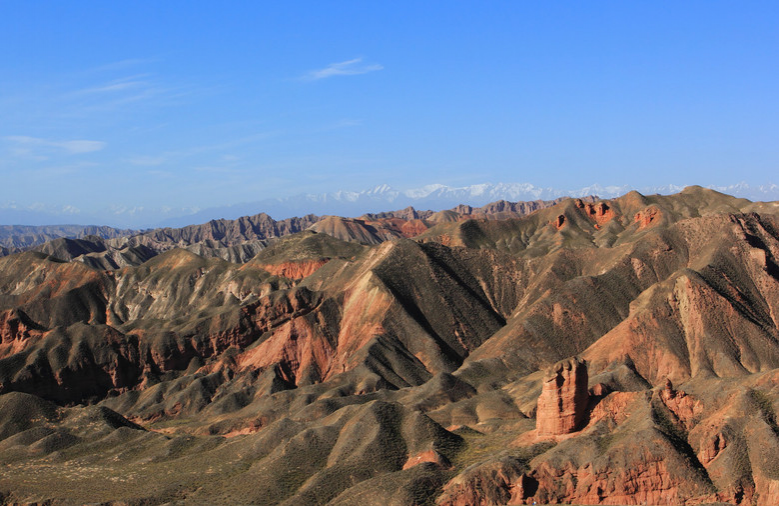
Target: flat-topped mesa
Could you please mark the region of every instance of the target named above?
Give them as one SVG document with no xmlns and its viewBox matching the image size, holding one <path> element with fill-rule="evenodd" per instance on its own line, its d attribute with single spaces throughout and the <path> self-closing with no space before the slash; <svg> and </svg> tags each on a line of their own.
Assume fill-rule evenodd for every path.
<svg viewBox="0 0 779 506">
<path fill-rule="evenodd" d="M 538 400 L 537 415 L 537 430 L 539 436 L 552 436 L 572 433 L 580 429 L 585 421 L 587 405 L 589 400 L 588 385 L 588 375 L 586 361 L 577 357 L 573 357 L 557 363 L 549 369 L 543 383 L 542 392 Z"/>
</svg>

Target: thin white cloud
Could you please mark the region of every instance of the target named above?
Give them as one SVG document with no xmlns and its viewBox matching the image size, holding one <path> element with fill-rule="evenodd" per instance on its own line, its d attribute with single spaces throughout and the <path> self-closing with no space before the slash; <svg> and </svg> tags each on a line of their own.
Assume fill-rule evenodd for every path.
<svg viewBox="0 0 779 506">
<path fill-rule="evenodd" d="M 324 68 L 311 71 L 303 78 L 307 80 L 318 80 L 336 76 L 359 75 L 381 70 L 385 67 L 379 64 L 362 64 L 362 58 L 356 58 L 351 60 L 331 64 Z"/>
<path fill-rule="evenodd" d="M 112 114 L 116 118 L 126 117 L 124 110 L 131 114 L 139 110 L 139 106 L 149 109 L 154 108 L 179 106 L 188 103 L 195 97 L 219 93 L 219 89 L 208 89 L 185 83 L 169 83 L 162 77 L 151 72 L 128 74 L 108 80 L 94 80 L 89 76 L 89 81 L 76 88 L 63 92 L 58 101 L 61 116 L 69 118 L 90 118 L 96 115 Z"/>
<path fill-rule="evenodd" d="M 149 74 L 142 74 L 113 80 L 103 84 L 77 91 L 74 93 L 78 95 L 91 94 L 98 94 L 124 91 L 131 89 L 147 88 L 151 86 L 145 79 Z"/>
<path fill-rule="evenodd" d="M 262 132 L 230 140 L 215 144 L 206 144 L 186 149 L 167 151 L 154 155 L 137 155 L 123 160 L 133 165 L 151 167 L 180 162 L 183 159 L 207 153 L 217 152 L 227 150 L 232 150 L 246 144 L 255 144 L 261 141 L 280 135 L 283 132 L 277 131 L 271 131 L 267 132 Z M 222 161 L 229 163 L 238 161 L 241 158 L 231 153 L 222 154 Z"/>
<path fill-rule="evenodd" d="M 72 141 L 56 142 L 51 144 L 52 146 L 61 148 L 72 154 L 77 154 L 93 152 L 103 150 L 107 143 L 101 141 L 83 140 L 74 140 Z"/>
<path fill-rule="evenodd" d="M 5 136 L 4 140 L 14 145 L 12 152 L 21 155 L 35 155 L 35 151 L 42 149 L 59 151 L 58 150 L 64 151 L 69 154 L 81 154 L 99 151 L 105 148 L 106 143 L 101 141 L 85 140 L 80 140 L 58 141 L 26 136 Z"/>
<path fill-rule="evenodd" d="M 155 81 L 150 74 L 138 74 L 95 84 L 66 94 L 65 98 L 74 114 L 81 115 L 95 113 L 115 113 L 120 109 L 125 108 L 130 104 L 141 102 L 152 104 L 154 99 L 159 104 L 171 104 L 191 93 L 184 88 L 178 89 L 165 86 Z"/>
</svg>

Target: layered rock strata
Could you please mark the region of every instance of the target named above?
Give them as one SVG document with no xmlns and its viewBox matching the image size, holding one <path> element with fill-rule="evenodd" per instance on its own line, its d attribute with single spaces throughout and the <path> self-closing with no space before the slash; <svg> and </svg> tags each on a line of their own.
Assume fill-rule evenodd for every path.
<svg viewBox="0 0 779 506">
<path fill-rule="evenodd" d="M 588 387 L 588 376 L 586 362 L 580 358 L 574 357 L 558 362 L 549 370 L 543 383 L 542 392 L 538 400 L 537 417 L 537 430 L 539 436 L 554 436 L 568 434 L 580 429 L 586 420 L 586 411 L 589 398 Z"/>
</svg>

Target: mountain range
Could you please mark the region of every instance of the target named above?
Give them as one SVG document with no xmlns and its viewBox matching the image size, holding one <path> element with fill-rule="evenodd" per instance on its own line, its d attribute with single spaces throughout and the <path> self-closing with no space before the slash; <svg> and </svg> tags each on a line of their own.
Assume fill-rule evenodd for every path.
<svg viewBox="0 0 779 506">
<path fill-rule="evenodd" d="M 12 225 L 44 225 L 61 224 L 106 225 L 122 228 L 143 229 L 165 227 L 179 227 L 219 219 L 234 219 L 263 212 L 277 219 L 283 219 L 311 214 L 324 215 L 355 216 L 411 206 L 420 209 L 446 209 L 461 204 L 480 206 L 499 200 L 518 201 L 551 200 L 566 196 L 573 197 L 597 195 L 603 198 L 614 198 L 635 189 L 626 185 L 603 186 L 596 184 L 581 188 L 563 188 L 541 187 L 528 183 L 485 183 L 460 187 L 432 184 L 418 188 L 399 190 L 384 184 L 362 191 L 339 191 L 317 194 L 302 194 L 285 197 L 270 197 L 255 201 L 204 209 L 167 207 L 163 208 L 114 206 L 96 211 L 81 210 L 78 206 L 49 207 L 38 204 L 0 203 L 0 222 Z M 757 201 L 779 201 L 779 186 L 774 184 L 752 185 L 743 182 L 732 185 L 710 186 L 709 188 L 732 195 Z M 671 194 L 679 191 L 684 187 L 671 184 L 663 186 L 637 188 L 643 194 Z"/>
<path fill-rule="evenodd" d="M 439 222 L 474 217 L 495 219 L 522 215 L 558 203 L 558 200 L 511 203 L 500 201 L 479 208 L 463 205 L 442 212 L 418 211 L 411 207 L 402 210 L 364 215 L 359 218 L 308 215 L 278 221 L 263 213 L 231 220 L 212 220 L 206 223 L 178 228 L 163 228 L 139 231 L 90 226 L 0 226 L 0 256 L 28 250 L 40 251 L 68 261 L 76 259 L 97 267 L 112 268 L 140 263 L 159 253 L 178 247 L 189 250 L 206 257 L 216 257 L 235 262 L 245 262 L 278 238 L 310 228 L 316 231 L 324 231 L 337 238 L 375 244 L 389 239 L 416 235 Z M 594 197 L 585 197 L 588 202 Z"/>
<path fill-rule="evenodd" d="M 778 504 L 779 495 L 779 202 L 753 202 L 697 186 L 669 196 L 632 192 L 613 198 L 569 198 L 538 203 L 496 202 L 477 208 L 465 205 L 438 212 L 409 209 L 351 217 L 313 216 L 277 221 L 263 214 L 113 238 L 58 239 L 0 259 L 0 499 L 9 504 L 135 504 L 434 505 L 444 506 L 526 504 Z"/>
</svg>

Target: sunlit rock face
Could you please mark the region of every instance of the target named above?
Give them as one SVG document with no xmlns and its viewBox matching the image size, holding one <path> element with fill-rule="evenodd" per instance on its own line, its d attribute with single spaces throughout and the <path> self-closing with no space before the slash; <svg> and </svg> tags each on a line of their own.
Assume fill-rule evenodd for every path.
<svg viewBox="0 0 779 506">
<path fill-rule="evenodd" d="M 578 358 L 570 358 L 554 365 L 549 371 L 543 383 L 542 392 L 538 400 L 537 417 L 537 428 L 539 436 L 551 436 L 568 434 L 580 429 L 585 419 L 589 396 L 588 391 L 588 376 L 586 362 Z"/>
</svg>

